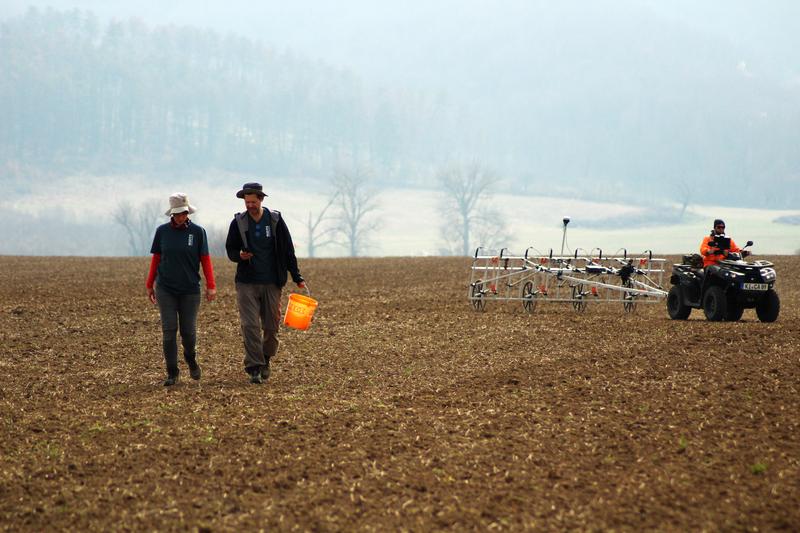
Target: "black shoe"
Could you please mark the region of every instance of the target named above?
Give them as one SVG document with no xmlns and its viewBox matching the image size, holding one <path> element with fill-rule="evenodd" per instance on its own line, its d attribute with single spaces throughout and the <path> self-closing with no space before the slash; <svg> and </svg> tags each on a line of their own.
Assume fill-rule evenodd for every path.
<svg viewBox="0 0 800 533">
<path fill-rule="evenodd" d="M 190 377 L 194 380 L 200 380 L 202 373 L 201 369 L 199 365 L 196 361 L 191 362 L 187 362 L 189 367 Z"/>
<path fill-rule="evenodd" d="M 177 384 L 179 379 L 179 375 L 175 375 L 173 376 L 168 376 L 166 380 L 163 383 L 164 386 L 172 386 Z"/>
<path fill-rule="evenodd" d="M 250 373 L 250 383 L 255 384 L 262 384 L 263 380 L 261 376 L 260 370 L 256 369 L 256 370 Z"/>
<path fill-rule="evenodd" d="M 271 374 L 270 363 L 269 365 L 269 360 L 267 360 L 267 364 L 260 369 L 260 377 L 261 377 L 263 381 L 267 381 Z"/>
</svg>

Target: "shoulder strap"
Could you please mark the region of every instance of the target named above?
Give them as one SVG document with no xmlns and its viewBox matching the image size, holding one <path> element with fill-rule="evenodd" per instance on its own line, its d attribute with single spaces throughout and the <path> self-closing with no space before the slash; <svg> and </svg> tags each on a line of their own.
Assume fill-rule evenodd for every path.
<svg viewBox="0 0 800 533">
<path fill-rule="evenodd" d="M 243 245 L 243 249 L 248 249 L 248 245 L 246 233 L 249 225 L 247 217 L 247 211 L 242 213 L 236 213 L 235 217 Z"/>
<path fill-rule="evenodd" d="M 272 235 L 275 236 L 276 234 L 278 221 L 280 220 L 281 214 L 278 210 L 271 210 L 270 213 L 271 216 L 270 223 L 272 231 Z"/>
</svg>

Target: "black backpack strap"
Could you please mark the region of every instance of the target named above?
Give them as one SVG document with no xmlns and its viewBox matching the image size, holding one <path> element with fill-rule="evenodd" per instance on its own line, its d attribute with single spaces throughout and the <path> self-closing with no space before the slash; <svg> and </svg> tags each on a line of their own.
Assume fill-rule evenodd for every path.
<svg viewBox="0 0 800 533">
<path fill-rule="evenodd" d="M 276 237 L 277 226 L 279 219 L 280 221 L 281 214 L 280 212 L 276 210 L 271 210 L 273 211 L 270 211 L 271 218 L 270 223 L 272 231 L 272 235 Z"/>
<path fill-rule="evenodd" d="M 248 244 L 246 235 L 249 223 L 247 217 L 247 212 L 244 212 L 235 214 L 235 218 L 239 231 L 243 245 L 242 247 L 244 250 L 248 250 Z"/>
</svg>

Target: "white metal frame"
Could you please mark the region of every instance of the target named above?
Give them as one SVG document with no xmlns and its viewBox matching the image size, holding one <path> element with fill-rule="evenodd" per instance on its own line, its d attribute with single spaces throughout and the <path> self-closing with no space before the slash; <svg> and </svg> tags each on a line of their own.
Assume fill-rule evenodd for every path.
<svg viewBox="0 0 800 533">
<path fill-rule="evenodd" d="M 625 312 L 634 312 L 638 303 L 655 303 L 661 301 L 668 293 L 662 288 L 667 260 L 660 258 L 654 258 L 649 250 L 637 255 L 630 256 L 623 248 L 621 254 L 605 256 L 602 250 L 594 248 L 590 253 L 580 254 L 580 248 L 570 255 L 539 254 L 532 246 L 522 255 L 512 255 L 504 248 L 497 253 L 481 248 L 476 249 L 471 268 L 467 297 L 472 306 L 479 311 L 484 311 L 487 301 L 520 301 L 525 310 L 532 313 L 539 302 L 569 302 L 576 311 L 583 312 L 589 303 L 621 303 Z"/>
</svg>

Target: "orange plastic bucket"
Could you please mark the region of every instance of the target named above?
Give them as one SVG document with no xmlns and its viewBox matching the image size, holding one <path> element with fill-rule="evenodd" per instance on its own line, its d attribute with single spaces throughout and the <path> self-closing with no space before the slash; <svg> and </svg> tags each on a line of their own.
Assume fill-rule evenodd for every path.
<svg viewBox="0 0 800 533">
<path fill-rule="evenodd" d="M 307 330 L 310 326 L 313 315 L 318 305 L 317 301 L 310 297 L 299 294 L 293 293 L 289 295 L 287 308 L 284 319 L 284 324 L 289 327 L 300 330 Z"/>
</svg>

